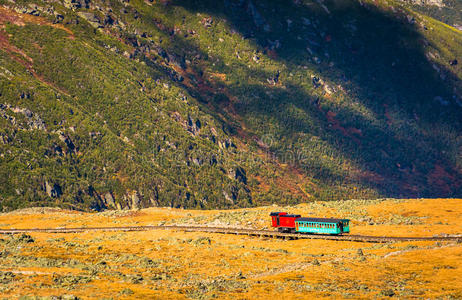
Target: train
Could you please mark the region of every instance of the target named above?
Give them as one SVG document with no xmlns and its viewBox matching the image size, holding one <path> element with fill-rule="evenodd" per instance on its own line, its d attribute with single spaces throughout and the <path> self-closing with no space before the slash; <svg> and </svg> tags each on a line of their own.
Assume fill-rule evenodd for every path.
<svg viewBox="0 0 462 300">
<path fill-rule="evenodd" d="M 289 214 L 286 212 L 271 212 L 270 214 L 272 221 L 272 227 L 277 228 L 279 232 L 292 233 L 326 234 L 338 235 L 350 232 L 350 219 L 326 218 L 315 218 L 301 217 L 301 215 L 295 214 Z"/>
</svg>

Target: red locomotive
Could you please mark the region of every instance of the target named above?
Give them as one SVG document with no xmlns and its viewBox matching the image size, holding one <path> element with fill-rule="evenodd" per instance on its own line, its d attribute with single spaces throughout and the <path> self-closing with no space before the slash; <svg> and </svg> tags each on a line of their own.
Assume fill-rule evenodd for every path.
<svg viewBox="0 0 462 300">
<path fill-rule="evenodd" d="M 272 227 L 277 227 L 279 232 L 295 232 L 295 221 L 296 219 L 301 217 L 301 215 L 289 214 L 285 212 L 272 212 L 270 215 L 272 219 Z"/>
</svg>

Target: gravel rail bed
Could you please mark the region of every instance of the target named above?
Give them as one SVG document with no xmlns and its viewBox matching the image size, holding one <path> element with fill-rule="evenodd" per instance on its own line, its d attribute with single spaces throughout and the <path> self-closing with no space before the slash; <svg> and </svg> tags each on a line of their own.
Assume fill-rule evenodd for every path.
<svg viewBox="0 0 462 300">
<path fill-rule="evenodd" d="M 165 226 L 131 226 L 109 227 L 87 227 L 65 228 L 40 228 L 18 229 L 0 229 L 0 234 L 14 234 L 40 232 L 49 233 L 74 233 L 94 231 L 125 231 L 123 232 L 134 231 L 163 230 L 178 230 L 188 232 L 203 232 L 242 235 L 264 237 L 268 237 L 286 239 L 319 239 L 343 241 L 366 242 L 381 243 L 403 241 L 458 241 L 462 242 L 462 236 L 443 236 L 421 237 L 403 237 L 381 236 L 348 235 L 334 235 L 312 234 L 288 233 L 284 233 L 268 230 L 242 229 L 232 228 L 196 226 Z"/>
</svg>

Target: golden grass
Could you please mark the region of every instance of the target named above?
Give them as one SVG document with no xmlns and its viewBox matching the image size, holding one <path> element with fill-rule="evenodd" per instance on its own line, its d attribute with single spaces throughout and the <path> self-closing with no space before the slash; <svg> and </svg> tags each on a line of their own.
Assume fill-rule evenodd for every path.
<svg viewBox="0 0 462 300">
<path fill-rule="evenodd" d="M 286 240 L 193 232 L 159 230 L 142 232 L 88 232 L 77 234 L 60 234 L 38 233 L 31 234 L 34 242 L 24 242 L 18 237 L 3 236 L 0 246 L 0 294 L 11 299 L 26 296 L 72 295 L 82 298 L 109 298 L 132 299 L 150 298 L 177 299 L 199 299 L 222 298 L 249 299 L 274 295 L 285 299 L 316 298 L 386 298 L 393 296 L 404 298 L 462 298 L 462 286 L 459 277 L 462 267 L 462 243 L 400 242 L 381 244 L 316 240 Z M 0 215 L 0 228 L 12 228 L 146 225 L 151 224 L 194 224 L 264 228 L 269 226 L 269 211 L 283 210 L 304 215 L 352 217 L 352 234 L 411 236 L 426 236 L 462 233 L 462 212 L 458 199 L 426 199 L 396 200 L 390 199 L 370 201 L 355 200 L 338 203 L 316 203 L 302 204 L 292 207 L 265 207 L 227 211 L 200 211 L 158 208 L 151 208 L 138 211 L 107 212 L 94 214 L 52 209 L 28 209 Z"/>
</svg>

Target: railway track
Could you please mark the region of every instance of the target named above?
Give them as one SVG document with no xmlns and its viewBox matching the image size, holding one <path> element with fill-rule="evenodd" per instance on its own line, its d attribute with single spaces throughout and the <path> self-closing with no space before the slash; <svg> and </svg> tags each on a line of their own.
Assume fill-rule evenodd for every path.
<svg viewBox="0 0 462 300">
<path fill-rule="evenodd" d="M 98 231 L 109 232 L 123 232 L 138 231 L 161 230 L 173 230 L 189 232 L 201 232 L 229 234 L 288 239 L 317 239 L 345 241 L 381 243 L 403 241 L 455 241 L 462 242 L 462 235 L 456 236 L 443 236 L 421 237 L 402 237 L 380 236 L 348 235 L 334 235 L 312 234 L 288 233 L 284 233 L 268 230 L 240 229 L 232 228 L 193 226 L 165 225 L 167 226 L 134 226 L 112 227 L 88 227 L 66 228 L 41 228 L 19 229 L 0 229 L 0 234 L 13 234 L 41 232 L 46 233 L 74 233 Z"/>
</svg>

